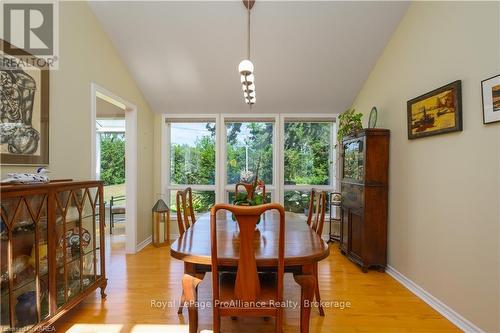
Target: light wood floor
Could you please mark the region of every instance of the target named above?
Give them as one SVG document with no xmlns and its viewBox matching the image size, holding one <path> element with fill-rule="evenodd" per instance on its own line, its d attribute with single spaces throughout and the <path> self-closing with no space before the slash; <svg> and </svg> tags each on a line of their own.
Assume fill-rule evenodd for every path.
<svg viewBox="0 0 500 333">
<path fill-rule="evenodd" d="M 167 247 L 157 248 L 149 246 L 136 255 L 124 255 L 124 236 L 113 236 L 113 240 L 107 251 L 108 275 L 107 300 L 101 301 L 99 290 L 91 295 L 81 304 L 69 312 L 55 324 L 56 332 L 97 332 L 124 333 L 187 332 L 187 310 L 183 316 L 178 316 L 176 306 L 164 309 L 151 307 L 151 301 L 177 301 L 181 293 L 180 284 L 183 268 L 183 263 L 171 258 Z M 349 301 L 352 307 L 343 309 L 335 308 L 325 309 L 326 317 L 320 317 L 316 309 L 312 311 L 310 328 L 312 332 L 453 332 L 460 331 L 446 319 L 411 293 L 387 274 L 371 271 L 365 274 L 357 267 L 341 255 L 336 244 L 331 246 L 331 256 L 320 263 L 319 275 L 322 298 L 326 301 Z M 222 319 L 222 332 L 273 332 L 273 320 L 266 321 L 260 318 L 240 318 L 236 320 Z M 298 332 L 299 310 L 286 309 L 284 332 Z M 292 276 L 287 274 L 285 281 L 285 299 L 299 301 L 299 287 L 293 280 Z M 200 309 L 200 330 L 210 330 L 212 326 L 211 309 Z M 200 285 L 200 300 L 210 300 L 210 274 Z"/>
</svg>

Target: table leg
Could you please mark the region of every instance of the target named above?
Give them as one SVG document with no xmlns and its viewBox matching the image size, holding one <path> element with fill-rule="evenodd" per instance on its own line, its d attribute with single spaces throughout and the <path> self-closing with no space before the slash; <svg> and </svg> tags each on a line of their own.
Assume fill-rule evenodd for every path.
<svg viewBox="0 0 500 333">
<path fill-rule="evenodd" d="M 314 292 L 315 285 L 314 268 L 312 264 L 302 265 L 301 273 L 294 274 L 294 278 L 297 283 L 301 286 L 301 290 L 300 327 L 301 327 L 300 332 L 303 333 L 309 333 L 309 324 L 311 309 L 311 303 L 313 302 Z"/>
<path fill-rule="evenodd" d="M 182 280 L 183 293 L 185 302 L 187 302 L 189 319 L 189 333 L 196 333 L 198 328 L 198 309 L 197 304 L 198 299 L 197 290 L 199 283 L 201 283 L 204 277 L 205 273 L 197 273 L 195 269 L 195 265 L 189 264 L 185 264 L 185 273 Z"/>
</svg>

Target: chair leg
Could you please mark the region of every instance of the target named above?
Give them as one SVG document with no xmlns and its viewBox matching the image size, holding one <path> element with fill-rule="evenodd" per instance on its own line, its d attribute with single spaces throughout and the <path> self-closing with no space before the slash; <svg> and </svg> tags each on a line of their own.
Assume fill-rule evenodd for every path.
<svg viewBox="0 0 500 333">
<path fill-rule="evenodd" d="M 185 299 L 184 291 L 182 291 L 182 294 L 180 300 L 180 304 L 178 310 L 178 315 L 181 315 L 183 311 Z"/>
<path fill-rule="evenodd" d="M 320 315 L 321 316 L 325 316 L 324 310 L 321 304 L 321 300 L 319 286 L 318 266 L 318 264 L 317 262 L 314 266 L 315 284 L 315 295 L 316 301 L 319 303 L 318 308 Z"/>
<path fill-rule="evenodd" d="M 197 298 L 197 289 L 199 284 L 202 280 L 202 276 L 201 278 L 187 274 L 184 274 L 182 281 L 183 290 L 185 299 L 188 303 L 187 308 L 188 308 L 189 322 L 189 333 L 196 333 L 198 326 L 198 310 L 195 305 Z"/>
<path fill-rule="evenodd" d="M 278 309 L 278 313 L 275 319 L 275 332 L 278 333 L 282 333 L 283 331 L 283 311 L 282 309 Z"/>
<path fill-rule="evenodd" d="M 110 213 L 110 234 L 112 234 L 112 230 L 114 225 L 114 218 L 113 213 Z"/>
<path fill-rule="evenodd" d="M 213 332 L 215 333 L 219 333 L 220 331 L 220 315 L 218 309 L 214 307 L 213 314 Z"/>
</svg>

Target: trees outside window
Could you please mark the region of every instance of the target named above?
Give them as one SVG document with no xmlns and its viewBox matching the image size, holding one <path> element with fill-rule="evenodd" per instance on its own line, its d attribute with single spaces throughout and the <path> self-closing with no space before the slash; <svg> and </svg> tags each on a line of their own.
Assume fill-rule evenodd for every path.
<svg viewBox="0 0 500 333">
<path fill-rule="evenodd" d="M 125 133 L 100 133 L 100 178 L 104 183 L 105 186 L 123 184 L 125 183 Z"/>
<path fill-rule="evenodd" d="M 169 124 L 170 130 L 170 180 L 168 187 L 171 188 L 170 195 L 171 209 L 176 212 L 175 197 L 176 191 L 189 187 L 193 188 L 193 204 L 194 208 L 197 213 L 208 211 L 215 202 L 215 166 L 216 162 L 215 157 L 215 123 L 210 122 L 190 123 L 178 123 L 174 122 Z"/>
<path fill-rule="evenodd" d="M 246 118 L 218 116 L 214 116 L 212 121 L 189 122 L 172 120 L 167 122 L 168 144 L 169 149 L 167 193 L 170 197 L 171 207 L 175 210 L 175 192 L 190 186 L 193 190 L 194 204 L 196 212 L 206 212 L 215 203 L 216 193 L 220 201 L 233 202 L 235 184 L 240 181 L 241 171 L 256 171 L 258 159 L 262 159 L 258 177 L 265 182 L 269 201 L 283 202 L 286 210 L 303 214 L 309 206 L 309 192 L 313 186 L 326 191 L 333 191 L 335 184 L 333 168 L 335 127 L 330 117 L 321 118 L 317 121 L 287 121 L 287 117 L 269 116 L 262 118 Z M 215 161 L 217 156 L 221 158 L 220 162 Z M 284 164 L 274 165 L 280 161 Z M 220 155 L 216 152 L 221 149 Z"/>
<path fill-rule="evenodd" d="M 284 202 L 285 210 L 298 213 L 304 213 L 308 210 L 310 188 L 315 187 L 320 187 L 325 190 L 329 191 L 333 190 L 334 183 L 332 165 L 333 167 L 333 122 L 286 122 L 284 126 L 284 181 L 285 185 Z"/>
<path fill-rule="evenodd" d="M 256 171 L 259 158 L 261 164 L 259 172 L 259 178 L 263 180 L 267 185 L 273 184 L 273 151 L 272 147 L 273 123 L 251 122 L 235 122 L 231 123 L 226 123 L 227 161 L 227 185 L 234 185 L 240 181 L 240 175 L 241 171 Z"/>
<path fill-rule="evenodd" d="M 331 123 L 313 123 L 291 122 L 285 124 L 284 150 L 285 168 L 284 173 L 285 185 L 329 185 L 330 180 L 331 144 L 331 133 L 332 127 Z"/>
</svg>

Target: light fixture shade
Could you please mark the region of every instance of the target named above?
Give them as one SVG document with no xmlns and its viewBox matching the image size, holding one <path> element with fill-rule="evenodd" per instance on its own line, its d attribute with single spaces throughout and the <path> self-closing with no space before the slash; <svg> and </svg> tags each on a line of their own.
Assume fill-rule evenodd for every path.
<svg viewBox="0 0 500 333">
<path fill-rule="evenodd" d="M 251 84 L 255 82 L 255 78 L 253 74 L 248 74 L 250 75 L 241 75 L 241 76 L 240 80 L 242 84 L 246 83 Z"/>
<path fill-rule="evenodd" d="M 253 84 L 248 85 L 248 86 L 244 84 L 242 86 L 242 90 L 245 92 L 251 92 L 255 91 L 255 85 Z"/>
<path fill-rule="evenodd" d="M 238 67 L 240 75 L 248 75 L 252 74 L 254 70 L 254 66 L 252 62 L 250 60 L 246 59 L 242 61 L 241 61 Z"/>
<path fill-rule="evenodd" d="M 245 102 L 248 104 L 255 104 L 256 100 L 256 99 L 255 95 L 254 97 L 247 98 L 249 97 L 245 96 Z"/>
</svg>

